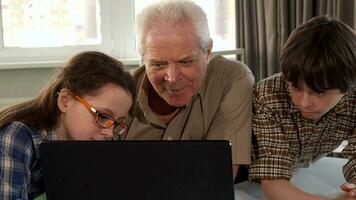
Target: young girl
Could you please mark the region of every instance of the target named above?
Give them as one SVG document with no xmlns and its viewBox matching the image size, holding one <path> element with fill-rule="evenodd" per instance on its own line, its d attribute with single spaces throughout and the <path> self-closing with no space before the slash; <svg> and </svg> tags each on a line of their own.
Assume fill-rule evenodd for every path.
<svg viewBox="0 0 356 200">
<path fill-rule="evenodd" d="M 96 52 L 83 52 L 70 59 L 54 78 L 49 83 L 35 98 L 26 102 L 12 106 L 0 111 L 0 199 L 4 200 L 11 199 L 32 199 L 44 192 L 40 159 L 39 154 L 39 143 L 44 140 L 109 140 L 113 138 L 113 132 L 118 133 L 125 131 L 126 126 L 123 122 L 134 101 L 135 95 L 135 85 L 130 75 L 124 71 L 122 63 L 102 53 Z"/>
</svg>

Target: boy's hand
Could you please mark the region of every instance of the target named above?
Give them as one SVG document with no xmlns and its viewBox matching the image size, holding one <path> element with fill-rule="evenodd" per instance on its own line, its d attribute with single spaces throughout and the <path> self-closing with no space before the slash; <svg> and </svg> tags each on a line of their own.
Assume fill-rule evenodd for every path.
<svg viewBox="0 0 356 200">
<path fill-rule="evenodd" d="M 352 183 L 345 183 L 340 186 L 341 190 L 342 190 L 346 193 L 341 196 L 342 197 L 337 198 L 337 200 L 356 200 L 356 185 Z"/>
</svg>

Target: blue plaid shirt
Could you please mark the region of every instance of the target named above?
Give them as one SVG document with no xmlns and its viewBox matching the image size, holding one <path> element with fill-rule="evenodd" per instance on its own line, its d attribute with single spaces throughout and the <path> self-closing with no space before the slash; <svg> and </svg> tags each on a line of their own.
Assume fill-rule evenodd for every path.
<svg viewBox="0 0 356 200">
<path fill-rule="evenodd" d="M 40 142 L 45 139 L 52 140 L 56 139 L 55 133 L 52 131 L 39 131 L 30 127 L 20 122 L 16 121 L 0 128 L 0 200 L 23 200 L 32 199 L 44 192 L 44 187 L 42 179 L 42 172 L 40 160 L 39 147 Z"/>
</svg>

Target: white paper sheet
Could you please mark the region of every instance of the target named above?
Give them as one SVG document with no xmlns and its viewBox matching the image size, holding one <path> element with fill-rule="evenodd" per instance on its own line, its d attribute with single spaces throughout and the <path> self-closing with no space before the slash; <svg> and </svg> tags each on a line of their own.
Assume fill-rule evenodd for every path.
<svg viewBox="0 0 356 200">
<path fill-rule="evenodd" d="M 309 193 L 326 197 L 334 197 L 338 196 L 341 192 L 340 187 L 345 181 L 342 171 L 343 164 L 344 166 L 348 160 L 339 158 L 324 157 L 307 168 L 301 168 L 296 171 L 292 178 L 291 182 L 304 191 Z M 259 184 L 246 181 L 235 185 L 235 200 L 264 200 L 265 198 L 262 190 Z"/>
</svg>

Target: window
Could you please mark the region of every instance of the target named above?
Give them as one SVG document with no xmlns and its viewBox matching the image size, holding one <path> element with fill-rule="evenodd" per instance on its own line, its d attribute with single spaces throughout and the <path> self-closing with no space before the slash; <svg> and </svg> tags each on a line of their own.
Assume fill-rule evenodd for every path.
<svg viewBox="0 0 356 200">
<path fill-rule="evenodd" d="M 78 0 L 74 1 L 66 0 L 59 0 L 55 1 L 51 0 L 14 1 L 8 0 L 2 0 L 3 47 L 22 47 L 26 48 L 47 47 L 75 46 L 78 45 L 96 45 L 101 44 L 100 15 L 100 7 L 97 0 Z"/>
<path fill-rule="evenodd" d="M 214 51 L 236 49 L 235 37 L 236 33 L 235 28 L 235 0 L 192 0 L 202 8 L 207 15 L 209 25 L 210 34 L 214 41 L 213 48 Z M 145 6 L 160 1 L 158 0 L 135 0 L 135 14 L 139 13 Z"/>
<path fill-rule="evenodd" d="M 129 0 L 50 0 L 1 0 L 0 52 L 0 68 L 29 67 L 40 67 L 57 66 L 61 64 L 71 56 L 76 53 L 87 50 L 94 50 L 101 51 L 120 59 L 138 57 L 135 51 L 134 38 L 134 26 L 133 12 L 133 3 Z"/>
<path fill-rule="evenodd" d="M 134 28 L 135 14 L 139 12 L 145 6 L 157 0 L 78 0 L 1 0 L 0 19 L 0 68 L 9 68 L 23 63 L 24 67 L 29 66 L 37 67 L 50 65 L 57 66 L 69 57 L 78 52 L 86 50 L 96 50 L 104 52 L 121 60 L 128 64 L 137 64 L 139 55 L 136 51 Z M 214 40 L 214 50 L 235 49 L 235 25 L 234 0 L 193 0 L 207 12 L 212 39 Z"/>
</svg>

